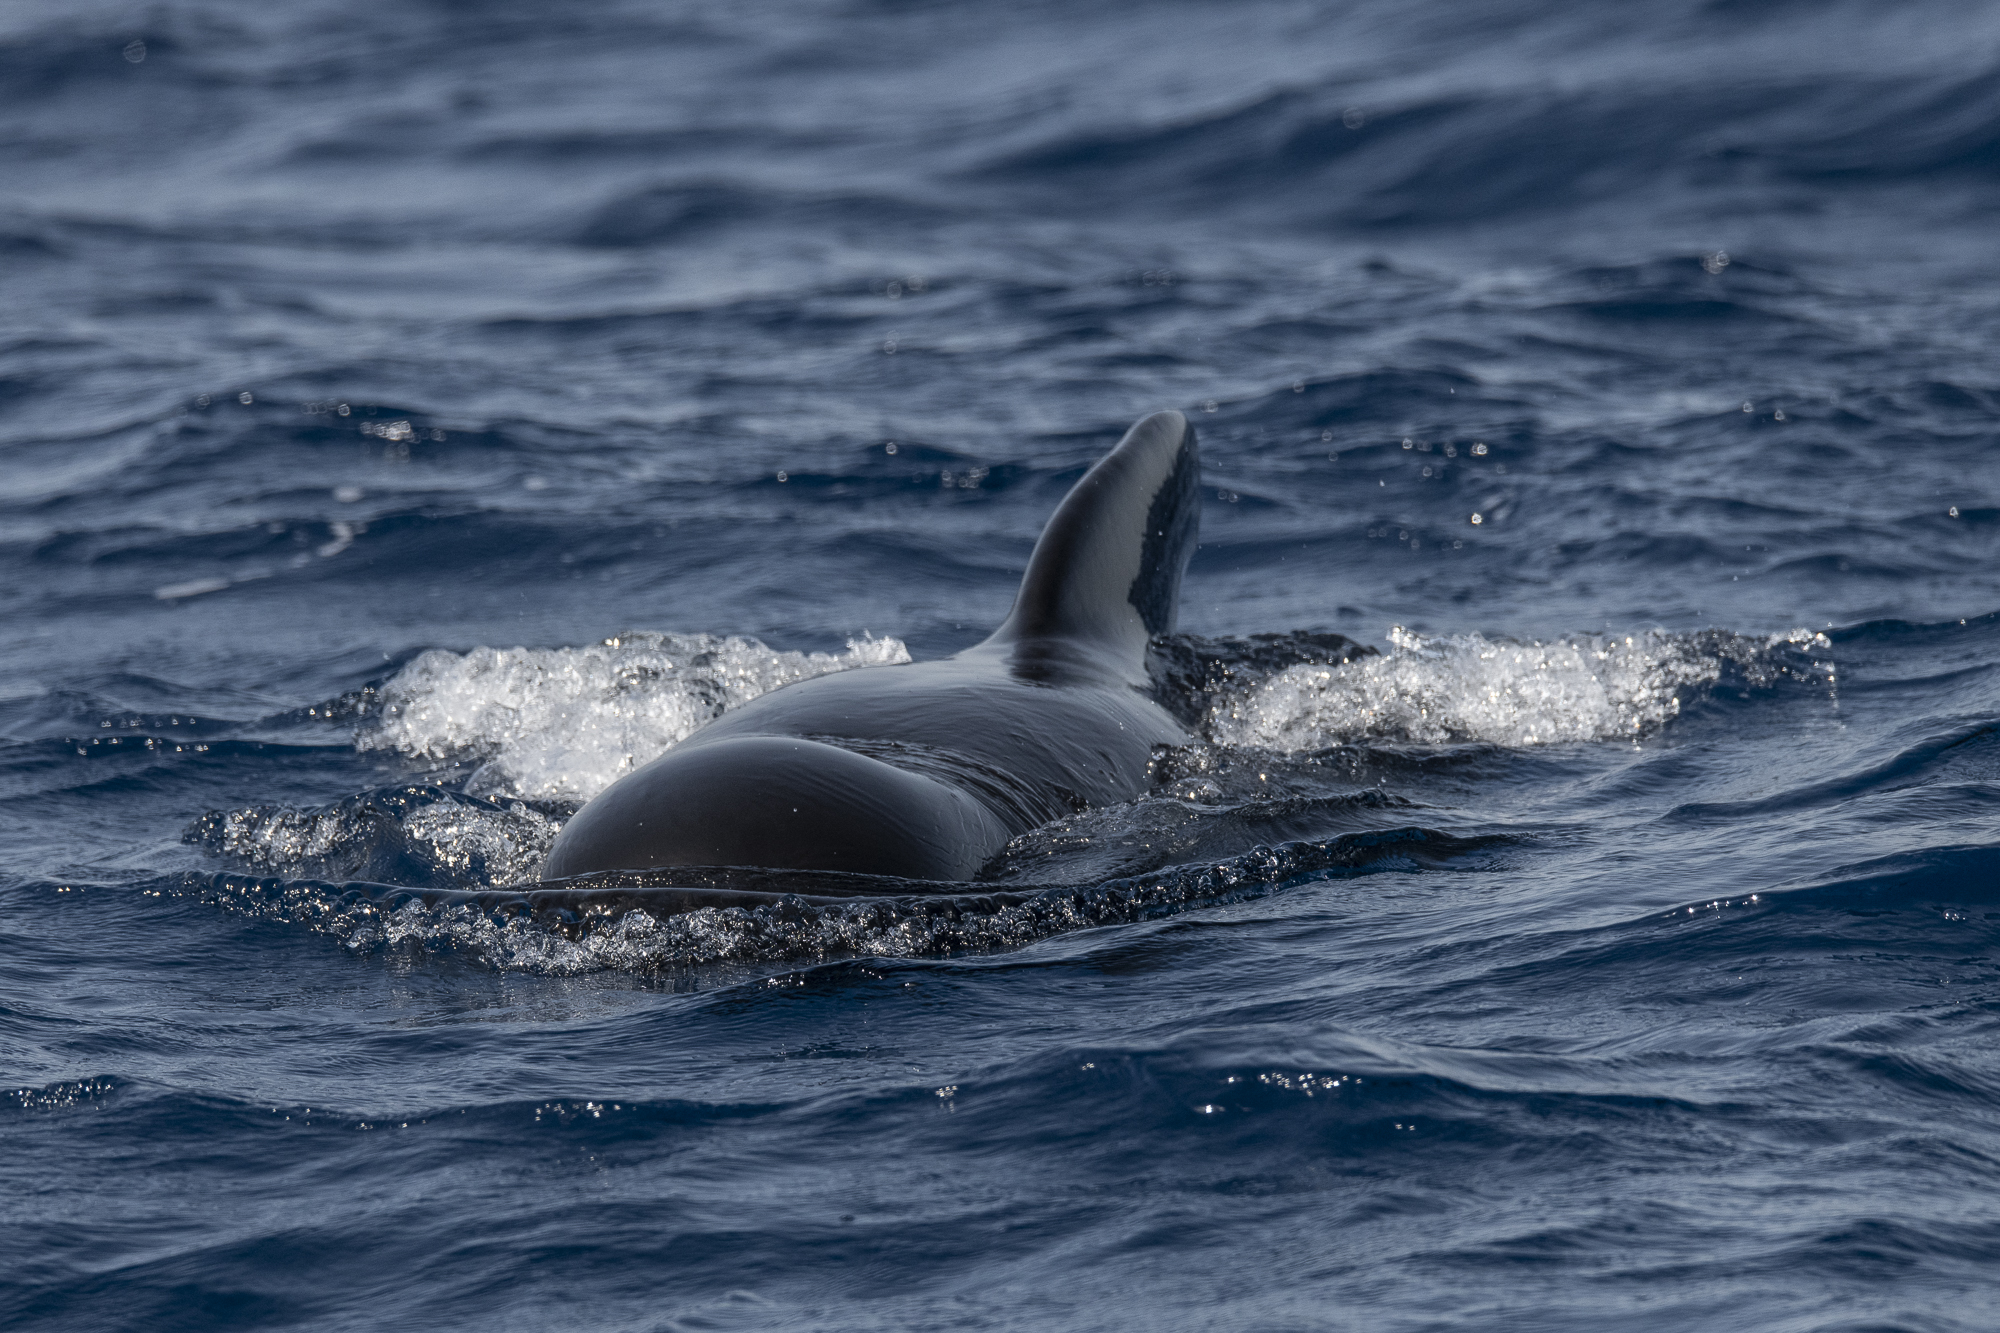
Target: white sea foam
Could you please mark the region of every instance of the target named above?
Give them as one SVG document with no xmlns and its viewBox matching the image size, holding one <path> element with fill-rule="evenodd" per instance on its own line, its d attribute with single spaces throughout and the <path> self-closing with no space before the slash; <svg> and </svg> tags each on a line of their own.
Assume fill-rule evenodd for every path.
<svg viewBox="0 0 2000 1333">
<path fill-rule="evenodd" d="M 777 651 L 746 637 L 634 632 L 585 647 L 547 650 L 478 648 L 462 654 L 434 649 L 413 660 L 384 686 L 382 716 L 356 738 L 359 748 L 392 750 L 433 763 L 480 763 L 464 787 L 477 796 L 582 802 L 719 714 L 784 684 L 849 668 L 909 661 L 906 645 L 892 637 L 851 639 L 842 654 Z"/>
<path fill-rule="evenodd" d="M 1398 627 L 1391 631 L 1391 652 L 1338 665 L 1300 665 L 1289 668 L 1216 705 L 1209 721 L 1210 734 L 1218 743 L 1287 751 L 1311 750 L 1342 743 L 1386 740 L 1432 744 L 1471 741 L 1517 746 L 1630 738 L 1652 733 L 1677 714 L 1689 693 L 1715 684 L 1732 664 L 1757 683 L 1778 673 L 1773 651 L 1783 646 L 1826 645 L 1826 639 L 1805 629 L 1772 636 L 1744 636 L 1715 631 L 1679 635 L 1656 631 L 1623 636 L 1578 636 L 1547 642 L 1500 642 L 1474 634 L 1426 638 Z"/>
</svg>

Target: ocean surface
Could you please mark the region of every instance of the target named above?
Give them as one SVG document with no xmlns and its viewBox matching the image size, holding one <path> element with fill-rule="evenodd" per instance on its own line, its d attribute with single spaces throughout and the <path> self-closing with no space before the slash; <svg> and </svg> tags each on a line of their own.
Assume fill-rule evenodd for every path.
<svg viewBox="0 0 2000 1333">
<path fill-rule="evenodd" d="M 981 4 L 84 0 L 0 6 L 0 1322 L 10 1329 L 1983 1330 L 2000 1321 L 2000 13 L 1990 2 Z M 1187 411 L 1205 449 L 1203 528 L 1159 687 L 1201 739 L 1156 757 L 1149 796 L 1023 834 L 978 883 L 848 901 L 567 918 L 434 891 L 518 888 L 577 804 L 720 712 L 805 675 L 956 652 L 996 625 L 1054 503 L 1138 415 Z"/>
</svg>

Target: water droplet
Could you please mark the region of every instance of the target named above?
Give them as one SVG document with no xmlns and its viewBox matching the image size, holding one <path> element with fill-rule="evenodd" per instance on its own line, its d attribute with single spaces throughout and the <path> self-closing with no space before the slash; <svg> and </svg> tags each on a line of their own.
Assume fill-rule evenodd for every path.
<svg viewBox="0 0 2000 1333">
<path fill-rule="evenodd" d="M 250 391 L 244 390 L 237 395 L 237 401 L 243 405 L 251 405 L 254 401 L 254 396 Z"/>
<path fill-rule="evenodd" d="M 143 62 L 147 56 L 147 48 L 143 40 L 135 39 L 122 48 L 123 58 L 128 62 L 136 65 Z"/>
<path fill-rule="evenodd" d="M 1482 525 L 1484 520 L 1481 513 L 1475 512 L 1470 515 L 1470 523 L 1475 526 Z"/>
<path fill-rule="evenodd" d="M 776 480 L 780 483 L 786 483 L 788 480 L 788 472 L 784 470 L 780 470 L 776 472 Z"/>
<path fill-rule="evenodd" d="M 1350 106 L 1344 109 L 1341 119 L 1343 124 L 1350 130 L 1355 130 L 1361 128 L 1367 118 L 1363 109 L 1357 106 Z"/>
</svg>

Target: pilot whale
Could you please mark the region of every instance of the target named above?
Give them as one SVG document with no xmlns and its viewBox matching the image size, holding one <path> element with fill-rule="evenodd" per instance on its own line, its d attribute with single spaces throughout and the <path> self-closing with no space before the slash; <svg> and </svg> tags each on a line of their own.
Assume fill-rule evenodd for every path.
<svg viewBox="0 0 2000 1333">
<path fill-rule="evenodd" d="M 1144 417 L 1069 491 L 1040 535 L 1008 618 L 984 642 L 946 659 L 852 669 L 786 685 L 718 718 L 592 798 L 560 831 L 542 869 L 545 882 L 598 872 L 682 866 L 729 866 L 845 872 L 929 880 L 967 881 L 1021 832 L 1085 808 L 1141 796 L 1154 747 L 1186 744 L 1193 738 L 1150 695 L 1148 639 L 1173 630 L 1181 578 L 1197 538 L 1200 470 L 1195 431 L 1178 411 Z"/>
</svg>

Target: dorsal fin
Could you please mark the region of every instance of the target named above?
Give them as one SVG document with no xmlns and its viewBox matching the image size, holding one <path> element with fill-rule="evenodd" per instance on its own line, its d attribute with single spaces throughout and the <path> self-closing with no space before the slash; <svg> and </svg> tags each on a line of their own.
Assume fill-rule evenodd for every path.
<svg viewBox="0 0 2000 1333">
<path fill-rule="evenodd" d="M 993 645 L 1055 640 L 1079 644 L 1109 657 L 1135 678 L 1143 676 L 1147 638 L 1174 629 L 1180 581 L 1198 533 L 1200 464 L 1194 429 L 1178 411 L 1161 411 L 1141 419 L 1069 492 L 1045 527 L 1035 547 L 1009 617 L 986 642 Z"/>
</svg>

